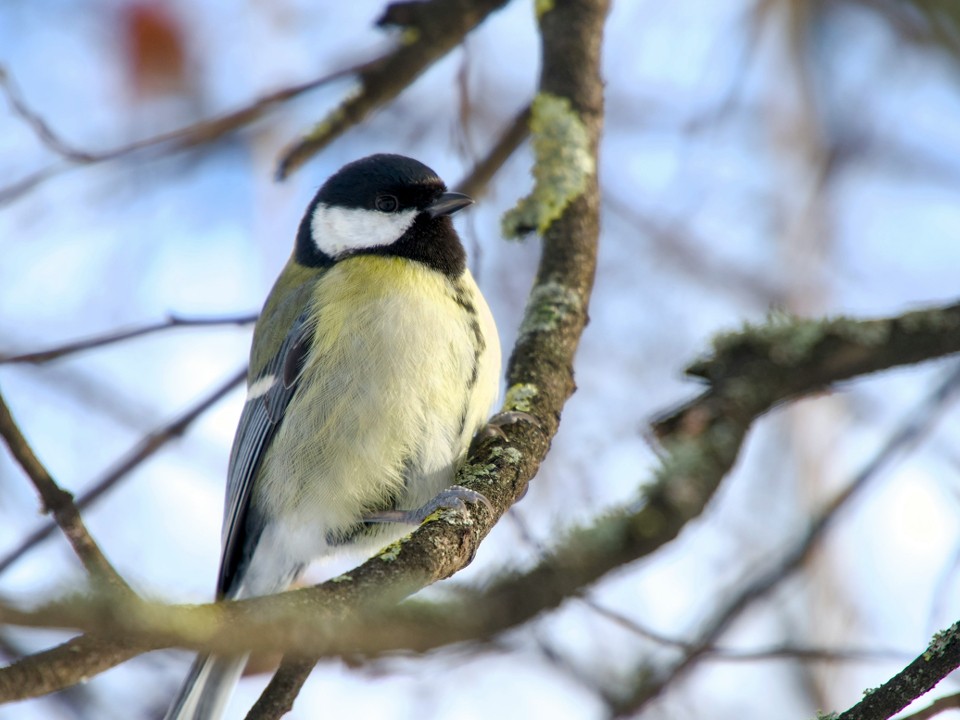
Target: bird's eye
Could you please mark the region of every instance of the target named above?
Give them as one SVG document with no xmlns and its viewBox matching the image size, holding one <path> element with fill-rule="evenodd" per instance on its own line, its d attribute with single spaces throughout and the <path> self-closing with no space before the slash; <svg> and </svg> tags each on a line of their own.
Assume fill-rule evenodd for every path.
<svg viewBox="0 0 960 720">
<path fill-rule="evenodd" d="M 397 198 L 391 195 L 380 195 L 376 198 L 375 205 L 377 210 L 381 212 L 388 213 L 394 212 L 398 209 L 399 205 Z"/>
</svg>

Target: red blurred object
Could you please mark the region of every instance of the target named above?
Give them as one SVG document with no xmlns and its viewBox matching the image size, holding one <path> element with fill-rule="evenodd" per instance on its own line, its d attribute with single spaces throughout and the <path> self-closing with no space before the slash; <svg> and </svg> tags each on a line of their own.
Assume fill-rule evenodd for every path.
<svg viewBox="0 0 960 720">
<path fill-rule="evenodd" d="M 127 71 L 133 98 L 142 100 L 158 96 L 181 95 L 189 92 L 185 35 L 182 23 L 165 0 L 132 0 L 123 8 L 120 23 L 120 29 L 124 39 Z"/>
</svg>

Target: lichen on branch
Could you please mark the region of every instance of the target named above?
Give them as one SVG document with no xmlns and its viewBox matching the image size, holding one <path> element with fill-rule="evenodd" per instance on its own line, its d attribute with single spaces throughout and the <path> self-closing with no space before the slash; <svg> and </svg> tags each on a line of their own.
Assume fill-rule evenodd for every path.
<svg viewBox="0 0 960 720">
<path fill-rule="evenodd" d="M 502 220 L 502 233 L 509 238 L 516 238 L 535 231 L 542 235 L 573 201 L 586 191 L 588 179 L 597 171 L 587 127 L 568 99 L 542 91 L 532 102 L 530 123 L 535 160 L 533 170 L 535 184 L 531 193 L 519 201 L 516 206 L 505 214 Z"/>
</svg>

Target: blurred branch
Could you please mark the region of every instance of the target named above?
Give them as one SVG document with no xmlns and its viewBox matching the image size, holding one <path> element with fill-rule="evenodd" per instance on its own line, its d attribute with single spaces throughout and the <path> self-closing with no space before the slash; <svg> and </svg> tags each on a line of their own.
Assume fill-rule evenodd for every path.
<svg viewBox="0 0 960 720">
<path fill-rule="evenodd" d="M 293 703 L 304 683 L 316 664 L 315 660 L 301 660 L 284 658 L 270 682 L 245 717 L 245 720 L 270 720 L 281 717 L 292 709 Z"/>
<path fill-rule="evenodd" d="M 76 502 L 76 509 L 84 509 L 89 506 L 137 467 L 148 459 L 172 440 L 183 435 L 187 429 L 196 419 L 244 381 L 247 372 L 245 368 L 236 373 L 174 420 L 143 438 L 119 463 L 79 496 Z M 4 572 L 32 548 L 50 535 L 58 525 L 53 522 L 47 522 L 28 536 L 16 547 L 0 560 L 0 573 Z"/>
<path fill-rule="evenodd" d="M 28 363 L 39 364 L 64 357 L 71 354 L 128 340 L 150 334 L 175 328 L 192 327 L 206 327 L 222 325 L 246 325 L 255 322 L 258 316 L 257 312 L 238 315 L 190 318 L 172 314 L 165 320 L 137 327 L 114 331 L 104 334 L 66 343 L 49 349 L 18 354 L 7 354 L 0 352 L 0 364 Z"/>
<path fill-rule="evenodd" d="M 847 0 L 853 4 L 864 6 L 873 10 L 890 24 L 899 36 L 916 44 L 931 46 L 944 50 L 956 60 L 960 59 L 960 8 L 954 0 Z"/>
<path fill-rule="evenodd" d="M 8 73 L 0 66 L 0 87 L 4 92 L 14 112 L 30 126 L 42 144 L 69 162 L 44 168 L 0 189 L 0 206 L 18 199 L 51 177 L 76 167 L 103 163 L 151 149 L 158 154 L 181 151 L 215 140 L 254 122 L 284 103 L 330 82 L 362 71 L 369 63 L 354 66 L 338 70 L 318 78 L 270 93 L 248 105 L 232 112 L 179 129 L 163 133 L 108 150 L 98 152 L 80 151 L 61 140 L 41 117 L 27 106 Z"/>
<path fill-rule="evenodd" d="M 402 31 L 400 44 L 394 51 L 360 68 L 358 73 L 359 87 L 303 137 L 282 152 L 276 173 L 278 179 L 284 179 L 348 129 L 358 124 L 370 113 L 396 97 L 430 66 L 462 42 L 465 36 L 481 23 L 493 12 L 504 6 L 510 0 L 429 0 L 425 2 L 397 2 L 390 4 L 377 22 L 379 27 L 396 27 Z"/>
<path fill-rule="evenodd" d="M 529 135 L 530 106 L 528 104 L 518 113 L 504 130 L 489 151 L 454 188 L 455 191 L 463 193 L 475 198 L 481 197 L 493 177 L 520 146 Z"/>
<path fill-rule="evenodd" d="M 835 521 L 840 511 L 849 505 L 852 499 L 862 493 L 869 483 L 873 480 L 897 458 L 910 451 L 930 433 L 938 420 L 960 392 L 960 363 L 948 375 L 893 434 L 873 459 L 862 469 L 845 489 L 839 493 L 816 514 L 803 538 L 785 553 L 778 563 L 740 588 L 714 612 L 694 641 L 687 645 L 680 660 L 672 664 L 668 671 L 657 674 L 649 667 L 644 667 L 635 673 L 636 680 L 631 697 L 615 703 L 617 716 L 626 716 L 634 714 L 676 680 L 702 656 L 710 651 L 718 639 L 751 604 L 765 596 L 790 575 L 806 563 L 828 529 Z"/>
<path fill-rule="evenodd" d="M 855 320 L 844 317 L 822 320 L 774 316 L 764 325 L 746 324 L 742 331 L 721 335 L 714 339 L 712 354 L 687 368 L 687 374 L 708 381 L 709 389 L 696 398 L 654 420 L 654 431 L 661 440 L 683 435 L 693 439 L 728 417 L 737 423 L 745 412 L 759 407 L 764 412 L 802 393 L 809 393 L 849 378 L 900 365 L 910 364 L 960 351 L 960 303 L 877 320 Z"/>
<path fill-rule="evenodd" d="M 806 662 L 839 662 L 876 661 L 908 658 L 912 653 L 898 650 L 875 648 L 823 648 L 785 644 L 763 648 L 745 649 L 736 649 L 713 645 L 705 648 L 701 651 L 702 658 L 726 662 L 753 662 L 771 659 L 785 659 Z M 696 649 L 696 642 L 667 636 L 652 630 L 618 612 L 603 606 L 590 599 L 580 598 L 587 606 L 612 622 L 638 635 L 661 645 L 676 648 L 685 652 L 690 652 Z"/>
<path fill-rule="evenodd" d="M 776 279 L 750 272 L 736 263 L 722 261 L 711 252 L 710 243 L 705 239 L 692 236 L 687 228 L 683 227 L 678 219 L 659 220 L 653 217 L 609 189 L 605 194 L 604 203 L 614 214 L 620 215 L 633 231 L 649 238 L 653 243 L 657 257 L 671 264 L 683 273 L 728 295 L 738 294 L 753 302 L 767 306 L 784 304 L 785 290 L 777 284 Z"/>
<path fill-rule="evenodd" d="M 953 709 L 960 709 L 960 694 L 954 694 L 939 698 L 933 702 L 927 707 L 914 713 L 908 715 L 902 716 L 900 720 L 927 720 L 947 711 Z"/>
<path fill-rule="evenodd" d="M 109 562 L 88 532 L 70 493 L 60 488 L 36 456 L 14 420 L 4 398 L 0 394 L 0 433 L 11 454 L 31 480 L 41 498 L 46 513 L 52 513 L 57 525 L 62 529 L 77 556 L 97 585 L 102 583 L 118 591 L 131 592 L 129 587 Z"/>
<path fill-rule="evenodd" d="M 60 645 L 24 658 L 0 670 L 0 702 L 11 702 L 63 690 L 142 654 L 146 650 L 115 639 L 108 639 L 92 633 L 71 639 Z"/>
<path fill-rule="evenodd" d="M 63 692 L 51 694 L 47 698 L 56 709 L 56 717 L 65 720 L 70 717 L 80 720 L 89 720 L 96 705 L 96 691 L 87 684 L 77 684 L 67 688 Z M 28 652 L 20 642 L 13 640 L 5 635 L 0 635 L 0 653 L 10 661 L 24 657 Z M 42 653 L 34 656 L 33 669 L 39 673 L 56 673 L 55 669 L 61 660 L 49 653 Z M 64 644 L 70 648 L 64 659 L 69 660 L 74 647 L 85 655 L 90 651 L 82 646 L 91 644 L 85 638 L 78 644 L 74 639 Z M 41 654 L 47 656 L 41 661 L 37 661 Z M 63 657 L 63 651 L 59 654 Z"/>
<path fill-rule="evenodd" d="M 5 68 L 0 65 L 0 88 L 6 96 L 14 115 L 23 120 L 32 130 L 40 142 L 50 150 L 68 160 L 78 163 L 87 163 L 94 162 L 96 156 L 73 147 L 59 137 L 49 126 L 41 116 L 29 108 L 16 85 Z"/>
</svg>

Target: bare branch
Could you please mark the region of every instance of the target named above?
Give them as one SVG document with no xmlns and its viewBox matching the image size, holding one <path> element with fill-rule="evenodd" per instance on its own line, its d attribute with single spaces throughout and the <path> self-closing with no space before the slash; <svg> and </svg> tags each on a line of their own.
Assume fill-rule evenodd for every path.
<svg viewBox="0 0 960 720">
<path fill-rule="evenodd" d="M 493 177 L 529 135 L 530 106 L 526 105 L 503 131 L 500 136 L 489 151 L 454 188 L 457 192 L 461 192 L 476 198 L 481 196 Z"/>
<path fill-rule="evenodd" d="M 129 592 L 129 587 L 109 562 L 88 532 L 70 493 L 60 488 L 36 456 L 18 427 L 2 395 L 0 395 L 0 433 L 12 455 L 33 483 L 43 503 L 45 512 L 52 513 L 56 522 L 65 534 L 75 553 L 95 581 L 106 584 L 117 590 Z"/>
<path fill-rule="evenodd" d="M 946 630 L 936 634 L 927 649 L 904 669 L 878 688 L 867 691 L 863 699 L 851 708 L 837 716 L 835 720 L 886 720 L 931 689 L 944 678 L 960 666 L 960 621 Z"/>
<path fill-rule="evenodd" d="M 960 694 L 952 694 L 938 699 L 933 702 L 927 707 L 914 713 L 904 716 L 899 720 L 927 720 L 947 711 L 953 709 L 960 709 Z"/>
<path fill-rule="evenodd" d="M 15 89 L 8 73 L 0 67 L 0 77 L 3 81 L 2 85 L 15 112 L 31 126 L 45 145 L 68 161 L 42 169 L 0 189 L 0 206 L 18 199 L 49 178 L 73 168 L 107 162 L 152 149 L 157 154 L 181 151 L 218 139 L 256 121 L 284 103 L 328 83 L 363 70 L 369 63 L 363 64 L 341 69 L 315 79 L 270 93 L 242 108 L 208 120 L 111 149 L 98 152 L 78 151 L 60 140 L 44 121 L 24 103 Z"/>
<path fill-rule="evenodd" d="M 92 677 L 143 653 L 144 649 L 93 634 L 88 634 L 68 641 L 51 649 L 22 659 L 0 670 L 0 696 L 3 702 L 12 702 L 55 692 L 74 686 L 84 678 Z"/>
<path fill-rule="evenodd" d="M 246 325 L 255 322 L 258 316 L 257 312 L 230 316 L 198 317 L 190 318 L 172 314 L 165 320 L 136 327 L 116 331 L 71 342 L 44 350 L 15 354 L 0 353 L 0 364 L 29 363 L 40 364 L 72 354 L 144 336 L 150 334 L 175 328 L 194 327 L 206 327 L 222 325 Z"/>
<path fill-rule="evenodd" d="M 396 97 L 430 66 L 462 42 L 464 37 L 492 13 L 506 4 L 509 0 L 430 0 L 426 2 L 396 2 L 389 5 L 377 24 L 382 27 L 398 27 L 404 34 L 396 50 L 360 69 L 358 73 L 360 83 L 358 89 L 299 140 L 282 152 L 276 173 L 278 179 L 284 179 L 348 129 L 359 123 L 369 114 Z"/>
<path fill-rule="evenodd" d="M 246 716 L 246 720 L 277 720 L 292 709 L 293 703 L 304 683 L 316 664 L 313 660 L 297 660 L 285 658 L 268 685 Z"/>
<path fill-rule="evenodd" d="M 904 651 L 879 648 L 825 648 L 783 644 L 764 648 L 738 649 L 712 645 L 701 650 L 702 658 L 726 662 L 753 662 L 771 659 L 784 659 L 808 662 L 839 662 L 876 661 L 909 658 L 912 654 Z M 633 633 L 663 645 L 676 648 L 685 652 L 690 652 L 696 649 L 696 642 L 668 636 L 653 630 L 620 613 L 605 607 L 590 599 L 582 598 L 581 600 L 599 614 Z"/>
<path fill-rule="evenodd" d="M 923 310 L 888 319 L 868 321 L 858 321 L 843 317 L 827 320 L 775 317 L 763 326 L 747 325 L 743 331 L 720 336 L 714 340 L 713 354 L 687 368 L 688 375 L 708 380 L 711 388 L 697 398 L 655 420 L 653 426 L 658 437 L 693 436 L 723 420 L 726 410 L 741 412 L 748 407 L 762 408 L 763 412 L 796 396 L 795 388 L 803 394 L 858 375 L 870 373 L 897 365 L 910 364 L 960 350 L 960 303 L 936 309 Z M 735 398 L 737 390 L 750 389 L 750 398 Z M 739 415 L 730 420 L 739 423 Z"/>
<path fill-rule="evenodd" d="M 244 381 L 247 372 L 245 368 L 236 373 L 173 421 L 146 436 L 115 466 L 80 495 L 75 504 L 77 509 L 82 510 L 89 506 L 137 467 L 151 457 L 173 439 L 182 436 L 195 420 Z M 56 522 L 47 522 L 25 538 L 20 544 L 0 560 L 0 573 L 5 571 L 20 559 L 23 555 L 50 535 L 57 527 Z"/>
<path fill-rule="evenodd" d="M 59 137 L 49 126 L 41 116 L 28 107 L 17 87 L 5 68 L 0 65 L 0 88 L 6 96 L 14 114 L 25 122 L 33 131 L 42 144 L 55 153 L 69 160 L 79 163 L 89 163 L 93 161 L 95 156 L 73 147 Z"/>
</svg>

